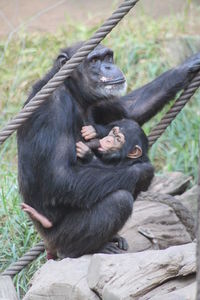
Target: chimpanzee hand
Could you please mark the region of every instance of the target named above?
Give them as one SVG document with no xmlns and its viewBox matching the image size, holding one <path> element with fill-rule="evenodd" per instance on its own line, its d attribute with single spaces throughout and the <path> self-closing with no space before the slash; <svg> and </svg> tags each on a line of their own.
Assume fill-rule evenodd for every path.
<svg viewBox="0 0 200 300">
<path fill-rule="evenodd" d="M 76 145 L 76 147 L 77 157 L 81 158 L 85 157 L 85 155 L 89 153 L 91 151 L 89 147 L 87 145 L 80 141 L 81 142 L 77 142 Z"/>
<path fill-rule="evenodd" d="M 81 130 L 82 137 L 86 140 L 89 140 L 94 138 L 98 136 L 97 135 L 96 131 L 94 127 L 90 125 L 86 126 L 83 126 Z"/>
<path fill-rule="evenodd" d="M 183 63 L 182 67 L 187 69 L 189 73 L 194 73 L 200 70 L 200 52 L 192 56 L 185 61 L 185 63 Z"/>
</svg>

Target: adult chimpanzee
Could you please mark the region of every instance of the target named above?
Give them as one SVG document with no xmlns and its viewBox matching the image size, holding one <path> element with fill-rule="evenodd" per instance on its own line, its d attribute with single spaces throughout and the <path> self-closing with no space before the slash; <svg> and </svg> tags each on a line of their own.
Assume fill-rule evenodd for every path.
<svg viewBox="0 0 200 300">
<path fill-rule="evenodd" d="M 38 210 L 55 224 L 52 228 L 46 229 L 36 222 L 36 224 L 47 246 L 51 251 L 55 250 L 62 256 L 75 257 L 100 250 L 124 224 L 131 213 L 133 200 L 131 193 L 127 190 L 121 189 L 117 181 L 112 180 L 115 174 L 118 179 L 118 170 L 110 166 L 101 166 L 101 172 L 96 171 L 96 165 L 89 169 L 86 164 L 82 169 L 82 173 L 85 177 L 84 167 L 90 176 L 81 190 L 77 190 L 77 167 L 76 144 L 81 138 L 80 131 L 83 125 L 88 124 L 87 111 L 91 105 L 103 98 L 110 100 L 116 96 L 121 96 L 125 89 L 126 83 L 123 73 L 113 64 L 113 51 L 100 45 L 93 50 L 84 61 L 71 75 L 28 120 L 24 126 L 18 132 L 19 180 L 20 190 L 25 202 Z M 200 66 L 200 55 L 196 55 L 180 66 L 165 73 L 152 82 L 137 90 L 119 99 L 127 112 L 128 117 L 134 119 L 142 125 L 154 115 L 180 90 L 184 88 Z M 73 55 L 81 45 L 80 43 L 62 51 L 58 57 L 49 73 L 40 81 L 35 84 L 27 102 L 36 94 L 59 69 L 63 63 Z M 141 161 L 137 166 L 135 188 L 137 192 L 143 189 L 143 183 L 142 179 L 147 172 L 149 164 Z M 103 186 L 98 185 L 98 182 L 111 183 L 106 191 Z M 96 193 L 89 194 L 91 186 Z"/>
</svg>

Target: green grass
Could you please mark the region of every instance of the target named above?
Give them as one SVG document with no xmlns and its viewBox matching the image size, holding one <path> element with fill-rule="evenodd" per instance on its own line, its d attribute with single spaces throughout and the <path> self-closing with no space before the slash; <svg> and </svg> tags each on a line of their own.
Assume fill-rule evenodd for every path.
<svg viewBox="0 0 200 300">
<path fill-rule="evenodd" d="M 59 49 L 76 41 L 87 39 L 96 28 L 88 29 L 82 25 L 66 24 L 65 29 L 61 28 L 56 34 L 28 34 L 25 30 L 18 33 L 7 44 L 7 39 L 0 42 L 0 121 L 1 129 L 7 121 L 19 111 L 25 101 L 28 91 L 35 80 L 43 76 L 50 66 Z M 103 43 L 115 49 L 115 58 L 117 63 L 126 75 L 128 80 L 129 89 L 138 87 L 150 81 L 170 67 L 168 59 L 164 54 L 162 41 L 166 38 L 193 32 L 193 25 L 200 16 L 200 12 L 197 10 L 195 20 L 186 12 L 182 15 L 161 20 L 154 20 L 146 16 L 142 16 L 135 21 L 131 16 L 120 24 Z M 39 239 L 30 222 L 20 209 L 20 197 L 18 193 L 17 176 L 17 159 L 16 140 L 14 136 L 7 140 L 0 150 L 0 271 L 2 271 L 21 256 L 36 243 Z M 169 171 L 181 171 L 192 176 L 194 183 L 197 179 L 198 142 L 200 111 L 200 98 L 198 93 L 177 118 L 150 152 L 151 158 L 158 172 Z M 15 279 L 16 286 L 19 293 L 24 294 L 27 289 L 27 285 L 30 278 L 35 271 L 44 261 L 43 255 L 29 267 L 23 270 Z M 160 114 L 145 126 L 145 132 L 149 132 L 151 127 L 161 118 Z"/>
</svg>

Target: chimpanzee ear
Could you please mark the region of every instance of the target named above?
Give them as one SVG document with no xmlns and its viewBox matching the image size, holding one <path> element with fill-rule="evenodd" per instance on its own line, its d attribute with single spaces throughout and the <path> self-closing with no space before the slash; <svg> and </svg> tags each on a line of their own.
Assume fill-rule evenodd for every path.
<svg viewBox="0 0 200 300">
<path fill-rule="evenodd" d="M 143 153 L 142 154 L 142 150 L 140 146 L 136 145 L 132 151 L 127 155 L 128 158 L 135 159 L 141 157 Z"/>
<path fill-rule="evenodd" d="M 63 66 L 65 64 L 68 59 L 69 61 L 69 57 L 67 53 L 63 52 L 64 53 L 60 53 L 57 58 L 57 59 L 60 63 L 60 66 Z"/>
</svg>

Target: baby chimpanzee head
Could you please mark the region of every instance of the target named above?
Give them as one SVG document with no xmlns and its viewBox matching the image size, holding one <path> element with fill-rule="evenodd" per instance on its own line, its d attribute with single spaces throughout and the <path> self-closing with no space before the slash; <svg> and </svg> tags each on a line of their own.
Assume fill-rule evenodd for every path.
<svg viewBox="0 0 200 300">
<path fill-rule="evenodd" d="M 114 161 L 118 162 L 125 159 L 133 159 L 137 160 L 147 153 L 148 149 L 148 140 L 144 132 L 138 124 L 132 120 L 124 119 L 111 123 L 112 129 L 107 136 L 103 138 L 99 141 L 100 145 L 98 149 L 103 160 L 108 161 Z"/>
</svg>

